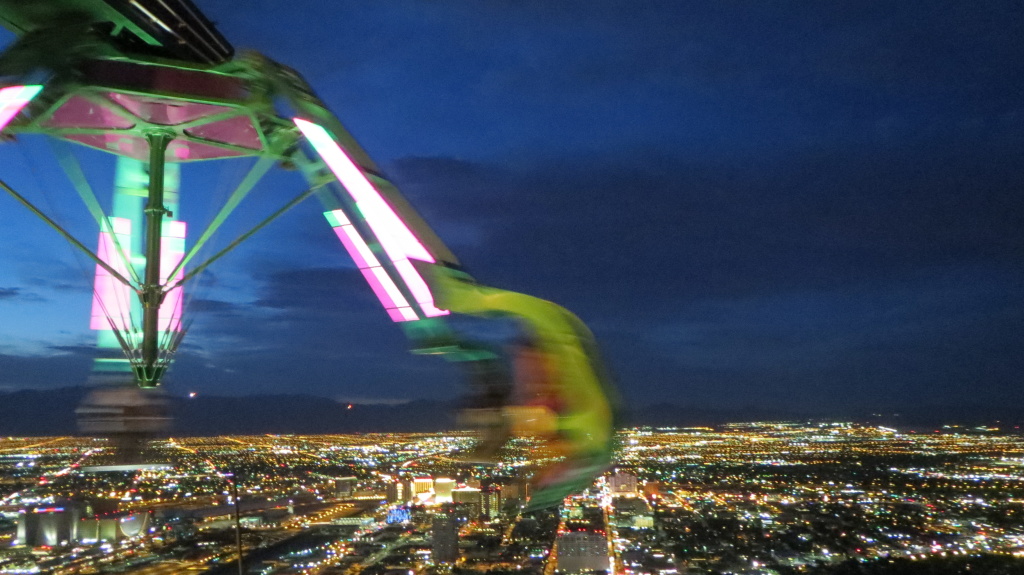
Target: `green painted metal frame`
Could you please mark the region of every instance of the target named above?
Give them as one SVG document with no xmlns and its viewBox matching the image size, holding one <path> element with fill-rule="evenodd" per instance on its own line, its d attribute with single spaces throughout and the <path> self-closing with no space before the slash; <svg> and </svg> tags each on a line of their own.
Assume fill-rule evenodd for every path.
<svg viewBox="0 0 1024 575">
<path fill-rule="evenodd" d="M 158 310 L 167 292 L 178 288 L 293 206 L 315 193 L 327 211 L 340 210 L 353 225 L 391 278 L 401 276 L 351 195 L 344 192 L 324 160 L 307 148 L 292 118 L 303 118 L 323 128 L 427 250 L 434 262 L 416 262 L 416 268 L 445 309 L 487 317 L 502 316 L 516 318 L 546 353 L 565 364 L 563 391 L 571 410 L 559 419 L 559 433 L 574 446 L 575 475 L 560 478 L 538 495 L 537 504 L 550 505 L 608 464 L 616 409 L 613 391 L 596 354 L 593 338 L 582 323 L 563 308 L 536 298 L 479 285 L 461 270 L 460 262 L 414 210 L 296 71 L 253 52 L 221 64 L 205 65 L 125 53 L 92 33 L 66 39 L 59 59 L 49 52 L 52 42 L 19 42 L 0 58 L 0 78 L 45 78 L 45 89 L 5 131 L 14 134 L 41 134 L 63 139 L 79 136 L 112 135 L 144 139 L 149 145 L 144 278 L 124 277 L 2 181 L 0 185 L 115 277 L 137 291 L 143 314 L 141 345 L 118 338 L 132 364 L 136 383 L 144 387 L 158 386 L 182 334 L 159 341 Z M 160 276 L 160 244 L 163 219 L 168 212 L 163 198 L 165 163 L 184 160 L 169 153 L 174 142 L 208 145 L 229 155 L 259 158 L 195 245 L 167 278 L 174 278 L 194 257 L 275 162 L 298 168 L 311 187 L 179 279 L 163 281 Z M 440 355 L 451 361 L 466 362 L 495 359 L 494 351 L 464 340 L 443 317 L 428 317 L 404 281 L 394 283 L 421 319 L 401 323 L 416 353 Z M 171 126 L 147 120 L 113 102 L 110 92 L 132 97 L 221 107 L 225 110 Z M 47 125 L 58 109 L 77 96 L 131 122 L 131 126 L 102 128 Z M 194 135 L 188 131 L 202 125 L 237 117 L 246 117 L 258 134 L 259 150 Z M 102 229 L 110 227 L 81 174 L 72 167 L 68 175 Z"/>
</svg>

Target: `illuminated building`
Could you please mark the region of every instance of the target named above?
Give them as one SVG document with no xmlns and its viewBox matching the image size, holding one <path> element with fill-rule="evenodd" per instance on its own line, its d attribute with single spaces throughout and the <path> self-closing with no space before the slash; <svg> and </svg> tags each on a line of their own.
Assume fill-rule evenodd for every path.
<svg viewBox="0 0 1024 575">
<path fill-rule="evenodd" d="M 660 492 L 661 484 L 657 481 L 646 481 L 643 485 L 642 490 L 644 495 L 649 498 L 652 497 L 660 497 Z"/>
<path fill-rule="evenodd" d="M 450 507 L 435 514 L 432 520 L 432 558 L 434 563 L 451 563 L 457 561 L 459 557 L 458 538 L 458 522 L 457 515 Z"/>
<path fill-rule="evenodd" d="M 452 493 L 457 483 L 452 479 L 446 478 L 439 478 L 433 481 L 433 488 L 435 496 L 435 501 L 438 503 L 449 503 L 453 502 L 453 498 Z"/>
<path fill-rule="evenodd" d="M 433 479 L 428 476 L 424 477 L 418 477 L 414 478 L 412 486 L 412 495 L 429 492 L 433 489 Z"/>
<path fill-rule="evenodd" d="M 351 496 L 354 492 L 357 480 L 355 477 L 342 477 L 335 480 L 336 496 L 343 497 Z"/>
<path fill-rule="evenodd" d="M 76 541 L 84 543 L 109 542 L 114 542 L 129 538 L 136 537 L 144 533 L 150 524 L 150 513 L 135 513 L 121 512 L 84 518 L 78 521 Z"/>
<path fill-rule="evenodd" d="M 500 486 L 496 485 L 492 485 L 482 490 L 481 494 L 482 504 L 482 514 L 491 519 L 496 519 L 500 514 L 502 503 L 502 491 Z"/>
<path fill-rule="evenodd" d="M 470 508 L 469 516 L 474 519 L 481 514 L 482 504 L 481 490 L 476 488 L 467 487 L 454 489 L 451 493 L 452 500 L 455 504 L 464 505 Z"/>
<path fill-rule="evenodd" d="M 391 482 L 386 484 L 386 499 L 388 503 L 395 503 L 404 502 L 402 497 L 404 490 L 404 485 L 400 482 Z"/>
<path fill-rule="evenodd" d="M 610 477 L 609 482 L 610 490 L 613 495 L 637 494 L 637 477 L 630 473 L 619 471 Z"/>
<path fill-rule="evenodd" d="M 590 531 L 577 531 L 560 535 L 557 539 L 557 570 L 561 573 L 578 573 L 594 571 L 607 571 L 609 567 L 607 538 L 602 534 Z"/>
<path fill-rule="evenodd" d="M 78 519 L 86 512 L 83 505 L 69 502 L 57 506 L 35 507 L 19 511 L 16 544 L 34 547 L 44 546 L 55 547 L 67 545 L 77 540 L 78 534 Z"/>
</svg>

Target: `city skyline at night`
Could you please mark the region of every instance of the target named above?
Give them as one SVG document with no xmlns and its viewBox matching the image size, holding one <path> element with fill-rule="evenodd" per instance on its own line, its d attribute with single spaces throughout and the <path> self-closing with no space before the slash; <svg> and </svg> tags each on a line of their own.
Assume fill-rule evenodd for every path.
<svg viewBox="0 0 1024 575">
<path fill-rule="evenodd" d="M 382 6 L 209 2 L 196 2 L 236 46 L 258 50 L 299 70 L 474 275 L 487 283 L 555 300 L 581 316 L 593 329 L 628 405 L 664 403 L 713 408 L 747 405 L 802 411 L 846 407 L 1020 404 L 1024 348 L 1024 217 L 1018 197 L 1024 171 L 1020 7 L 1008 1 L 970 8 L 946 2 L 924 11 L 882 3 L 830 5 L 651 2 L 640 9 L 623 2 L 499 3 L 403 1 Z M 302 393 L 360 403 L 453 398 L 462 394 L 463 374 L 446 363 L 411 355 L 399 328 L 392 324 L 313 202 L 299 206 L 209 272 L 186 299 L 185 314 L 195 320 L 166 382 L 174 394 L 228 395 Z M 0 391 L 84 385 L 96 351 L 89 327 L 91 274 L 61 241 L 7 197 L 0 198 Z M 0 147 L 1 176 L 49 205 L 81 238 L 95 239 L 86 210 L 72 203 L 47 143 L 29 138 Z M 244 166 L 183 168 L 181 209 L 185 219 L 202 222 L 244 173 Z M 303 188 L 294 174 L 279 173 L 260 186 L 251 209 L 225 228 L 222 243 Z M 109 193 L 108 156 L 76 149 L 101 198 Z"/>
</svg>

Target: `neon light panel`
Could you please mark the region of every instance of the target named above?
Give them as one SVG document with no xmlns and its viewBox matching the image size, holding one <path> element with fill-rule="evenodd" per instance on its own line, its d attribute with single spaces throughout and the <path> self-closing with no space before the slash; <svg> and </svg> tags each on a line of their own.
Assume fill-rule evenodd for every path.
<svg viewBox="0 0 1024 575">
<path fill-rule="evenodd" d="M 434 263 L 434 259 L 369 181 L 358 166 L 351 160 L 323 127 L 295 117 L 294 121 L 300 130 L 352 197 L 357 207 L 422 310 L 427 317 L 447 315 L 448 311 L 439 309 L 435 306 L 433 297 L 426 283 L 408 260 L 413 259 Z M 353 254 L 358 266 L 360 260 Z"/>
<path fill-rule="evenodd" d="M 433 263 L 435 260 L 401 220 L 365 176 L 362 171 L 344 152 L 325 129 L 320 126 L 295 117 L 294 121 L 313 147 L 353 198 L 356 204 L 377 238 L 392 260 L 407 257 Z"/>
<path fill-rule="evenodd" d="M 4 129 L 11 120 L 42 90 L 42 86 L 38 85 L 29 85 L 27 86 L 12 86 L 0 89 L 0 130 Z"/>
<path fill-rule="evenodd" d="M 186 223 L 179 221 L 165 221 L 163 227 L 161 241 L 160 282 L 165 285 L 179 281 L 184 275 L 184 270 L 180 268 L 172 279 L 167 276 L 179 264 L 185 252 Z M 158 312 L 158 325 L 160 331 L 181 331 L 181 323 L 183 294 L 181 286 L 167 292 Z"/>
<path fill-rule="evenodd" d="M 332 225 L 335 232 L 380 301 L 393 321 L 413 321 L 419 318 L 397 286 L 381 265 L 380 262 L 352 224 L 341 210 L 325 211 L 325 216 Z"/>
<path fill-rule="evenodd" d="M 125 331 L 131 327 L 131 304 L 133 300 L 131 288 L 114 277 L 104 268 L 97 264 L 94 285 L 94 294 L 90 324 L 92 330 L 109 330 L 114 329 Z M 114 217 L 109 219 L 112 230 L 99 233 L 98 257 L 124 277 L 128 275 L 126 262 L 127 254 L 118 254 L 118 246 L 131 246 L 131 219 Z M 115 243 L 114 233 L 117 237 Z"/>
</svg>

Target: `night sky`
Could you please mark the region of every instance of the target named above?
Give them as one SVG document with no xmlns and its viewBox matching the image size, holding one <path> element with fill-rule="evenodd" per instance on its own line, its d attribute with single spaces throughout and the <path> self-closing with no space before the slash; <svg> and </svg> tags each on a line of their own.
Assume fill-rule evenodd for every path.
<svg viewBox="0 0 1024 575">
<path fill-rule="evenodd" d="M 197 0 L 238 49 L 255 49 L 298 69 L 480 282 L 548 298 L 576 312 L 595 331 L 628 405 L 662 402 L 717 408 L 745 406 L 815 410 L 971 403 L 993 406 L 1024 403 L 1024 10 L 1019 2 L 814 2 L 646 0 L 399 0 L 367 2 Z M 390 322 L 328 226 L 313 199 L 263 231 L 198 281 L 187 311 L 195 320 L 166 384 L 176 394 L 310 393 L 348 401 L 391 401 L 459 396 L 463 375 L 439 359 L 412 356 L 399 327 Z M 88 376 L 95 343 L 88 328 L 92 266 L 5 195 L 0 205 L 0 390 L 82 385 Z M 48 142 L 27 138 L 0 148 L 1 178 L 38 201 L 92 245 L 96 226 L 57 170 Z M 238 161 L 184 170 L 182 211 L 196 235 L 248 166 Z M 220 240 L 222 245 L 305 187 L 294 173 L 270 177 Z M 111 158 L 76 150 L 98 190 L 109 189 Z"/>
</svg>

